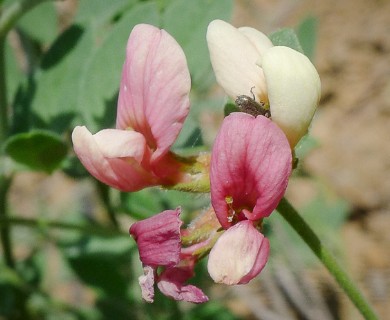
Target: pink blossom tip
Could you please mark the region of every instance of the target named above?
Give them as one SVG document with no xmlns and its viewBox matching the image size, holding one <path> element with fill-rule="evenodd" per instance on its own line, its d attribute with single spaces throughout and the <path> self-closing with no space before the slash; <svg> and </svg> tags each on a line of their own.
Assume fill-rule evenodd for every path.
<svg viewBox="0 0 390 320">
<path fill-rule="evenodd" d="M 152 163 L 165 154 L 176 139 L 189 112 L 189 94 L 191 86 L 190 74 L 187 65 L 186 58 L 182 49 L 175 39 L 165 31 L 150 25 L 141 24 L 134 27 L 127 43 L 126 58 L 123 68 L 118 101 L 117 128 L 125 130 L 130 128 L 143 134 L 149 147 L 154 151 L 151 159 Z"/>
<path fill-rule="evenodd" d="M 222 234 L 215 244 L 210 253 L 208 263 L 208 271 L 212 279 L 218 283 L 223 283 L 228 285 L 243 284 L 247 283 L 259 274 L 264 267 L 268 259 L 270 246 L 268 241 L 253 225 L 251 221 L 247 220 L 238 223 L 227 230 Z"/>
</svg>

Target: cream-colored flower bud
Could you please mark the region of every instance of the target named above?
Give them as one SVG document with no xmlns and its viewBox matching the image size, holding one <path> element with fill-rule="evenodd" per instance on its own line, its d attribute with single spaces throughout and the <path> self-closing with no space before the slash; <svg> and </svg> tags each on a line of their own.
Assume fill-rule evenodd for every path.
<svg viewBox="0 0 390 320">
<path fill-rule="evenodd" d="M 289 141 L 291 147 L 293 148 L 300 139 L 306 134 L 320 99 L 321 85 L 319 76 L 314 66 L 306 56 L 290 48 L 282 46 L 276 46 L 266 51 L 258 64 L 263 70 L 267 88 L 272 120 L 278 124 L 285 133 Z"/>
<path fill-rule="evenodd" d="M 256 101 L 270 106 L 272 120 L 280 126 L 288 138 L 291 148 L 294 148 L 297 143 L 307 131 L 319 101 L 321 86 L 319 76 L 314 66 L 306 56 L 290 48 L 282 46 L 273 46 L 271 41 L 261 32 L 249 27 L 236 28 L 222 20 L 214 20 L 208 25 L 207 40 L 210 53 L 210 57 L 217 81 L 229 96 L 234 100 L 241 95 L 254 96 Z"/>
</svg>

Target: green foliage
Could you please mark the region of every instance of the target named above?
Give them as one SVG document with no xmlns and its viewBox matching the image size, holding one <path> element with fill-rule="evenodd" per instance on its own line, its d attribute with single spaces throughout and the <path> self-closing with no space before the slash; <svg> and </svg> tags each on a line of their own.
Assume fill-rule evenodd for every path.
<svg viewBox="0 0 390 320">
<path fill-rule="evenodd" d="M 130 268 L 131 250 L 135 244 L 126 237 L 102 238 L 97 237 L 79 236 L 75 240 L 63 242 L 61 246 L 64 255 L 70 266 L 77 275 L 81 278 L 83 282 L 91 286 L 101 289 L 104 294 L 113 297 L 126 297 L 127 289 L 133 275 Z"/>
<path fill-rule="evenodd" d="M 313 60 L 315 51 L 317 35 L 317 26 L 318 22 L 316 18 L 310 16 L 305 19 L 297 26 L 296 30 L 289 28 L 285 28 L 278 30 L 274 32 L 269 36 L 274 45 L 286 46 L 305 54 L 309 59 Z"/>
<path fill-rule="evenodd" d="M 224 111 L 224 115 L 225 117 L 229 115 L 230 113 L 234 112 L 238 112 L 239 110 L 235 104 L 231 102 L 230 102 L 226 104 L 225 103 Z"/>
<path fill-rule="evenodd" d="M 156 6 L 153 2 L 146 2 L 135 6 L 125 13 L 106 35 L 101 45 L 91 52 L 85 61 L 85 67 L 81 74 L 77 96 L 77 105 L 81 114 L 82 121 L 90 130 L 95 131 L 104 128 L 113 126 L 116 113 L 116 103 L 122 67 L 125 56 L 125 50 L 129 32 L 136 24 L 143 23 L 158 25 L 159 18 Z"/>
<path fill-rule="evenodd" d="M 335 252 L 342 253 L 341 240 L 339 237 L 340 231 L 348 215 L 350 208 L 347 202 L 337 197 L 320 184 L 313 183 L 313 188 L 316 188 L 317 194 L 298 210 L 302 216 L 313 229 L 322 241 Z M 318 262 L 316 258 L 310 250 L 302 240 L 283 219 L 280 215 L 272 215 L 272 219 L 266 227 L 270 241 L 272 249 L 276 256 L 284 256 L 291 260 L 288 262 L 294 265 L 294 257 L 299 257 L 299 264 L 297 268 L 307 265 L 312 265 Z"/>
<path fill-rule="evenodd" d="M 35 7 L 22 17 L 18 22 L 18 27 L 30 37 L 42 44 L 47 44 L 54 40 L 57 35 L 58 29 L 57 13 L 55 9 L 54 3 L 48 2 Z M 44 23 L 42 23 L 42 17 L 44 17 Z"/>
<path fill-rule="evenodd" d="M 5 152 L 15 161 L 25 165 L 32 170 L 37 170 L 49 172 L 49 173 L 58 168 L 61 163 L 64 159 L 67 153 L 67 146 L 59 136 L 52 132 L 39 130 L 33 130 L 32 132 L 17 134 L 8 139 L 5 145 Z"/>
<path fill-rule="evenodd" d="M 313 60 L 315 54 L 315 50 L 317 43 L 317 32 L 318 22 L 316 18 L 309 16 L 300 23 L 297 28 L 297 35 L 303 50 L 306 56 Z"/>
<path fill-rule="evenodd" d="M 277 46 L 286 46 L 291 48 L 302 53 L 303 53 L 303 50 L 299 41 L 298 37 L 293 29 L 288 28 L 284 28 L 279 30 L 278 30 L 269 35 L 269 37 L 274 45 Z"/>
<path fill-rule="evenodd" d="M 182 218 L 194 211 L 201 209 L 207 206 L 209 201 L 208 197 L 200 195 L 196 196 L 192 194 L 171 190 L 163 190 L 157 187 L 142 190 L 137 192 L 127 193 L 121 193 L 121 197 L 122 209 L 128 214 L 138 219 L 144 219 L 162 211 L 175 208 L 180 206 L 183 209 Z M 153 202 L 149 200 L 153 198 Z"/>
<path fill-rule="evenodd" d="M 162 27 L 168 31 L 179 43 L 182 47 L 186 55 L 190 71 L 194 89 L 200 91 L 207 90 L 214 80 L 214 77 L 209 59 L 207 45 L 205 36 L 209 22 L 215 19 L 229 20 L 231 14 L 233 2 L 232 0 L 219 0 L 221 1 L 205 0 L 192 1 L 184 0 L 177 0 L 171 2 L 164 12 L 162 18 Z"/>
<path fill-rule="evenodd" d="M 305 135 L 299 142 L 295 148 L 294 150 L 295 152 L 295 156 L 299 159 L 303 159 L 313 150 L 319 147 L 319 142 L 313 137 L 309 135 Z"/>
</svg>

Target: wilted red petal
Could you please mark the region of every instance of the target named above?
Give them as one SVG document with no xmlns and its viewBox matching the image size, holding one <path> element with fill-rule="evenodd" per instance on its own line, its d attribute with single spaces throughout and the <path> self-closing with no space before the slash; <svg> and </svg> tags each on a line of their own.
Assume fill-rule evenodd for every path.
<svg viewBox="0 0 390 320">
<path fill-rule="evenodd" d="M 140 165 L 145 153 L 145 138 L 139 133 L 131 131 L 109 129 L 103 130 L 94 135 L 89 132 L 87 128 L 78 126 L 73 130 L 72 137 L 75 152 L 86 169 L 96 178 L 106 184 L 123 191 L 136 191 L 156 183 L 156 178 Z"/>
<path fill-rule="evenodd" d="M 170 267 L 177 265 L 180 259 L 180 249 L 181 245 L 180 238 L 180 227 L 183 222 L 179 219 L 180 207 L 175 210 L 167 210 L 147 219 L 135 223 L 131 226 L 129 231 L 137 243 L 139 249 L 140 259 L 144 265 L 147 265 L 153 267 L 163 266 Z"/>
<path fill-rule="evenodd" d="M 243 284 L 247 283 L 260 273 L 264 267 L 268 259 L 269 253 L 269 241 L 260 233 L 255 229 L 251 221 L 245 220 L 236 224 L 224 232 L 217 241 L 210 253 L 208 263 L 208 272 L 215 282 L 231 285 L 236 284 Z"/>
<path fill-rule="evenodd" d="M 168 269 L 163 271 L 158 280 L 157 286 L 161 292 L 165 295 L 174 299 L 178 301 L 185 301 L 195 303 L 202 303 L 208 301 L 208 297 L 204 294 L 202 290 L 192 285 L 184 285 L 184 282 L 193 276 L 193 266 L 186 266 L 182 267 L 177 267 Z"/>
<path fill-rule="evenodd" d="M 140 24 L 133 28 L 128 41 L 126 53 L 126 59 L 123 70 L 118 102 L 117 127 L 121 129 L 131 128 L 143 134 L 149 147 L 155 151 L 151 159 L 152 163 L 165 154 L 174 142 L 182 127 L 184 121 L 189 111 L 189 94 L 191 85 L 190 77 L 184 52 L 175 40 L 166 32 L 150 25 Z"/>
<path fill-rule="evenodd" d="M 256 117 L 243 113 L 233 113 L 224 119 L 213 147 L 210 171 L 211 195 L 212 205 L 222 226 L 226 229 L 231 226 L 233 209 L 235 214 L 243 213 L 248 220 L 257 220 L 270 214 L 277 206 L 285 191 L 291 171 L 292 156 L 288 140 L 280 128 L 268 118 L 261 116 Z"/>
</svg>

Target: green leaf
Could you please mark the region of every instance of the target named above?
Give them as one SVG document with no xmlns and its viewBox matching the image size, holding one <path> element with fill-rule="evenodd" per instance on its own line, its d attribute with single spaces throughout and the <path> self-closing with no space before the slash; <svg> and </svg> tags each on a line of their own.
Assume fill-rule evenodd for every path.
<svg viewBox="0 0 390 320">
<path fill-rule="evenodd" d="M 5 152 L 15 161 L 25 165 L 32 170 L 51 172 L 59 166 L 67 154 L 67 146 L 62 140 L 60 136 L 48 131 L 39 130 L 35 130 L 30 132 L 15 135 L 8 139 L 5 145 Z"/>
<path fill-rule="evenodd" d="M 348 204 L 345 200 L 338 198 L 330 191 L 320 184 L 313 184 L 312 187 L 316 188 L 317 194 L 298 209 L 300 213 L 310 226 L 323 242 L 335 252 L 342 252 L 340 233 L 341 228 L 345 222 L 350 208 Z M 275 255 L 300 256 L 302 263 L 310 265 L 319 262 L 308 247 L 285 220 L 278 214 L 274 213 L 271 220 L 266 222 L 270 224 L 265 225 L 265 229 L 272 232 L 269 234 L 265 233 L 270 240 L 272 251 Z"/>
<path fill-rule="evenodd" d="M 5 72 L 7 79 L 7 93 L 11 102 L 17 90 L 19 84 L 23 75 L 22 69 L 18 64 L 16 56 L 16 52 L 13 49 L 9 44 L 9 41 L 6 41 L 5 46 L 5 53 L 6 61 Z"/>
<path fill-rule="evenodd" d="M 132 258 L 132 252 L 135 247 L 135 242 L 129 238 L 121 236 L 119 237 L 106 238 L 81 236 L 73 241 L 67 242 L 61 244 L 62 251 L 71 268 L 79 277 L 82 281 L 91 286 L 102 289 L 108 296 L 125 297 L 130 280 L 135 276 L 132 272 L 130 263 Z"/>
<path fill-rule="evenodd" d="M 32 114 L 30 126 L 48 129 L 61 133 L 68 130 L 71 125 L 84 123 L 79 114 L 85 112 L 85 108 L 93 110 L 94 106 L 86 106 L 79 103 L 83 100 L 78 96 L 87 94 L 98 95 L 98 92 L 84 92 L 82 81 L 101 81 L 106 76 L 110 79 L 114 78 L 108 69 L 107 75 L 94 74 L 88 79 L 83 79 L 82 75 L 86 73 L 91 58 L 102 45 L 109 32 L 111 32 L 122 13 L 132 2 L 121 0 L 110 1 L 86 0 L 80 3 L 80 13 L 76 15 L 75 24 L 64 31 L 47 52 L 42 60 L 41 69 L 37 71 L 29 81 L 27 86 L 19 96 L 15 108 L 19 109 L 19 115 Z M 117 60 L 117 51 L 108 60 Z M 119 88 L 119 76 L 115 81 L 115 85 Z M 96 10 L 96 15 L 87 12 L 95 12 L 92 8 Z M 120 59 L 118 63 L 122 64 L 124 60 Z M 104 118 L 104 113 L 98 115 Z M 132 26 L 128 26 L 128 33 Z M 105 102 L 99 101 L 100 105 Z"/>
<path fill-rule="evenodd" d="M 20 28 L 31 37 L 39 41 L 40 43 L 45 44 L 50 43 L 56 36 L 58 32 L 58 28 L 57 13 L 53 2 L 46 2 L 48 3 L 43 3 L 37 6 L 28 12 L 22 17 L 18 23 L 18 27 Z"/>
<path fill-rule="evenodd" d="M 105 24 L 111 21 L 124 12 L 129 8 L 138 2 L 138 0 L 109 0 L 111 1 L 103 0 L 84 0 L 79 2 L 78 7 L 79 5 L 75 20 L 77 23 L 81 23 L 84 25 L 89 25 L 97 31 L 101 25 Z"/>
<path fill-rule="evenodd" d="M 320 144 L 319 141 L 312 136 L 308 134 L 301 139 L 295 148 L 295 155 L 298 159 L 302 160 L 303 159 L 313 150 L 319 147 Z"/>
<path fill-rule="evenodd" d="M 78 43 L 83 33 L 83 27 L 76 25 L 72 25 L 59 36 L 49 49 L 43 58 L 41 64 L 41 68 L 44 70 L 52 68 L 68 55 Z"/>
<path fill-rule="evenodd" d="M 85 60 L 85 69 L 80 76 L 80 84 L 77 104 L 80 108 L 83 119 L 83 123 L 92 131 L 96 131 L 102 128 L 112 126 L 115 120 L 117 99 L 121 76 L 121 71 L 125 58 L 125 50 L 128 38 L 133 27 L 139 23 L 148 23 L 156 25 L 159 20 L 156 4 L 149 2 L 135 6 L 123 16 L 117 24 L 113 27 L 103 43 Z"/>
<path fill-rule="evenodd" d="M 198 123 L 193 115 L 193 108 L 191 111 L 185 122 L 181 131 L 172 148 L 173 151 L 181 152 L 181 154 L 186 153 L 187 150 L 190 154 L 192 148 L 202 146 L 203 144 L 202 134 Z"/>
<path fill-rule="evenodd" d="M 315 52 L 317 41 L 317 33 L 318 21 L 315 17 L 309 16 L 300 23 L 297 29 L 297 35 L 299 39 L 301 45 L 306 56 L 313 60 Z"/>
<path fill-rule="evenodd" d="M 85 61 L 88 57 L 95 44 L 91 29 L 85 29 L 79 25 L 73 25 L 67 29 L 53 45 L 49 50 L 42 60 L 43 66 L 29 81 L 25 94 L 20 97 L 21 102 L 14 105 L 24 111 L 20 113 L 25 114 L 32 113 L 31 125 L 35 127 L 50 129 L 58 133 L 62 133 L 68 129 L 70 122 L 77 113 L 78 109 L 80 108 L 77 104 L 77 95 L 79 84 L 79 75 L 84 65 Z M 66 44 L 61 39 L 68 40 Z M 58 57 L 57 53 L 62 53 Z"/>
<path fill-rule="evenodd" d="M 137 192 L 127 193 L 121 193 L 122 210 L 136 219 L 145 219 L 156 214 L 169 209 L 174 209 L 180 206 L 183 214 L 181 218 L 190 213 L 206 207 L 209 203 L 209 198 L 201 195 L 195 196 L 193 194 L 170 190 L 164 190 L 157 188 L 149 188 Z"/>
<path fill-rule="evenodd" d="M 300 44 L 298 37 L 293 29 L 288 28 L 284 28 L 279 30 L 278 30 L 269 35 L 269 37 L 274 45 L 277 46 L 286 46 L 291 48 L 299 52 L 303 53 L 303 50 Z"/>
<path fill-rule="evenodd" d="M 200 91 L 209 89 L 210 85 L 215 81 L 210 62 L 206 39 L 206 33 L 208 25 L 214 19 L 230 20 L 232 14 L 233 0 L 218 0 L 220 1 L 206 0 L 191 1 L 185 0 L 175 0 L 166 9 L 163 15 L 163 28 L 169 32 L 178 42 L 182 46 L 187 58 L 193 84 L 194 87 Z"/>
<path fill-rule="evenodd" d="M 203 320 L 223 319 L 226 320 L 236 320 L 240 319 L 236 316 L 223 305 L 219 303 L 214 301 L 209 302 L 204 304 L 197 305 L 193 308 L 188 311 L 184 316 L 184 320 L 202 319 Z"/>
<path fill-rule="evenodd" d="M 229 102 L 225 104 L 224 111 L 224 115 L 225 117 L 229 115 L 229 114 L 233 112 L 237 112 L 241 111 L 237 108 L 236 104 L 232 103 L 233 102 Z"/>
</svg>

